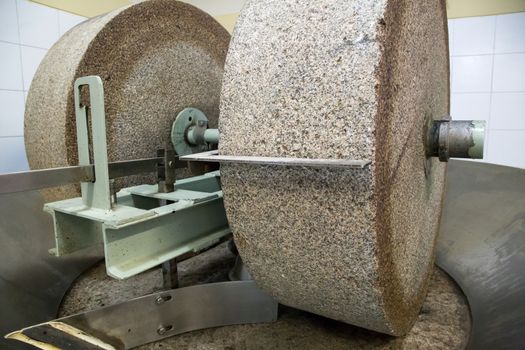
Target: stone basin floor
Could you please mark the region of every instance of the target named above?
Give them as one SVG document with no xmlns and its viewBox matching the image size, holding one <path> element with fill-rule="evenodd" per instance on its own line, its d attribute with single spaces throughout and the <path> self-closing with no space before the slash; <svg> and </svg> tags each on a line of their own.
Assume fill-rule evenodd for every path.
<svg viewBox="0 0 525 350">
<path fill-rule="evenodd" d="M 280 305 L 278 322 L 268 324 L 230 326 L 198 331 L 176 336 L 157 342 L 141 346 L 136 349 L 147 350 L 159 349 L 236 350 L 275 349 L 419 349 L 465 349 L 470 331 L 470 315 L 466 298 L 451 278 L 439 268 L 435 267 L 426 299 L 414 326 L 406 337 L 396 338 L 349 325 L 306 312 Z M 65 297 L 59 312 L 60 317 L 96 309 L 162 290 L 162 274 L 159 268 L 153 269 L 122 282 L 106 276 L 104 263 L 100 263 L 79 277 Z M 181 287 L 202 283 L 210 283 L 228 280 L 228 271 L 233 267 L 236 258 L 224 242 L 215 248 L 180 263 L 178 268 Z"/>
</svg>

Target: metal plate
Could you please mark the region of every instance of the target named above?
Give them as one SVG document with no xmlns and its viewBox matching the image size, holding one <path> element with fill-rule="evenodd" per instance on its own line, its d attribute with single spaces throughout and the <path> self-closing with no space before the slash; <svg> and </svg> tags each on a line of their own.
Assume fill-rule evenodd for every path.
<svg viewBox="0 0 525 350">
<path fill-rule="evenodd" d="M 92 336 L 103 335 L 98 338 L 101 342 L 113 345 L 116 349 L 128 349 L 175 335 L 197 330 L 229 325 L 269 322 L 277 320 L 277 302 L 259 289 L 253 281 L 233 281 L 200 285 L 172 290 L 154 294 L 86 313 L 60 319 L 50 324 L 60 323 L 72 326 Z M 57 340 L 54 333 L 49 332 L 49 324 L 42 324 L 18 332 L 40 341 L 55 344 Z"/>
<path fill-rule="evenodd" d="M 3 339 L 3 335 L 14 330 L 34 324 L 54 319 L 63 296 L 77 276 L 101 259 L 101 252 L 87 251 L 61 259 L 48 255 L 48 249 L 54 247 L 54 239 L 51 216 L 42 211 L 44 203 L 40 194 L 37 191 L 4 195 L 0 195 L 0 308 L 2 317 L 0 319 L 0 348 L 6 350 L 29 349 L 33 348 L 20 343 Z"/>
<path fill-rule="evenodd" d="M 184 161 L 210 162 L 251 164 L 260 165 L 287 166 L 312 167 L 315 168 L 351 168 L 362 169 L 372 162 L 365 160 L 339 159 L 317 159 L 301 158 L 279 157 L 267 157 L 245 156 L 218 155 L 218 150 L 211 151 L 181 156 L 180 159 Z"/>
<path fill-rule="evenodd" d="M 0 194 L 28 191 L 54 187 L 69 184 L 77 184 L 80 182 L 89 182 L 95 180 L 95 172 L 94 165 L 84 165 L 56 168 L 45 169 L 4 174 L 0 174 Z M 164 160 L 161 158 L 147 158 L 134 160 L 114 162 L 108 164 L 109 178 L 112 179 L 132 175 L 156 171 L 156 165 Z"/>
<path fill-rule="evenodd" d="M 437 252 L 437 262 L 459 285 L 467 296 L 470 305 L 473 323 L 468 349 L 525 349 L 525 170 L 488 164 L 452 160 L 449 168 L 448 185 Z"/>
</svg>

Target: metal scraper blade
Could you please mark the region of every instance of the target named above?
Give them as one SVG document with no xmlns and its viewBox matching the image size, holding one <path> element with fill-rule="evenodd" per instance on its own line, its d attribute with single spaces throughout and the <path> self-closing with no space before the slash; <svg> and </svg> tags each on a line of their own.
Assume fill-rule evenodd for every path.
<svg viewBox="0 0 525 350">
<path fill-rule="evenodd" d="M 236 163 L 260 165 L 287 166 L 312 167 L 315 168 L 341 168 L 362 169 L 369 165 L 372 161 L 364 160 L 342 159 L 320 159 L 300 158 L 278 157 L 243 156 L 220 155 L 217 150 L 181 156 L 180 159 L 184 161 L 209 162 L 232 163 Z"/>
<path fill-rule="evenodd" d="M 95 176 L 94 165 L 89 165 L 64 167 L 12 173 L 4 174 L 0 174 L 0 194 L 35 190 L 83 182 L 91 182 L 95 181 Z M 115 178 L 155 171 L 156 165 L 163 161 L 163 158 L 148 158 L 144 159 L 114 162 L 108 164 L 109 178 Z"/>
</svg>

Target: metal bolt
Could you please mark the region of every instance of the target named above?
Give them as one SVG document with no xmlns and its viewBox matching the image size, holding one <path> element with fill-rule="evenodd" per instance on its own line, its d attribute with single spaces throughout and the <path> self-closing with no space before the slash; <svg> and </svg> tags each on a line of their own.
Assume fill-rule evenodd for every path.
<svg viewBox="0 0 525 350">
<path fill-rule="evenodd" d="M 115 185 L 115 181 L 114 179 L 110 179 L 109 185 L 110 187 L 110 197 L 111 205 L 113 206 L 117 204 L 117 194 Z"/>
<path fill-rule="evenodd" d="M 161 326 L 157 329 L 157 333 L 162 336 L 163 335 L 164 335 L 171 330 L 172 330 L 173 326 L 169 325 L 170 326 Z"/>
<path fill-rule="evenodd" d="M 172 296 L 168 294 L 164 295 L 161 295 L 156 297 L 155 299 L 155 303 L 158 305 L 160 305 L 166 302 L 171 300 L 172 298 Z"/>
</svg>

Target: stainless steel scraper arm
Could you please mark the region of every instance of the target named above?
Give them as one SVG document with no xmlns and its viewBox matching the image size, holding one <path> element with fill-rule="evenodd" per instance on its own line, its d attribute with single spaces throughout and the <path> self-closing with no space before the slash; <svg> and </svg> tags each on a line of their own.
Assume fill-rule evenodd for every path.
<svg viewBox="0 0 525 350">
<path fill-rule="evenodd" d="M 55 168 L 4 174 L 0 174 L 0 194 L 28 191 L 60 186 L 70 184 L 77 184 L 81 182 L 91 182 L 95 181 L 95 176 L 94 165 L 84 165 Z M 109 176 L 110 179 L 149 172 L 156 172 L 156 165 L 163 161 L 163 158 L 149 158 L 135 160 L 114 162 L 108 164 Z"/>
<path fill-rule="evenodd" d="M 364 168 L 372 162 L 365 160 L 339 159 L 319 159 L 299 158 L 277 157 L 242 156 L 220 155 L 217 150 L 212 151 L 181 156 L 180 160 L 186 161 L 209 162 L 232 163 L 236 163 L 260 165 L 289 166 L 309 167 L 318 168 L 341 168 L 360 169 Z"/>
</svg>

